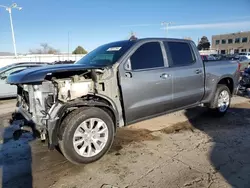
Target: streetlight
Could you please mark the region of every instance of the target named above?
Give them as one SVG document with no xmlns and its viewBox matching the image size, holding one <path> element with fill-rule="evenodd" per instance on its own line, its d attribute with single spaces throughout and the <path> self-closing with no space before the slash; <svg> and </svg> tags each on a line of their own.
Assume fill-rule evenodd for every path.
<svg viewBox="0 0 250 188">
<path fill-rule="evenodd" d="M 172 25 L 172 22 L 163 22 L 160 24 L 166 27 L 163 29 L 166 29 L 166 36 L 168 33 L 168 28 L 171 23 Z"/>
<path fill-rule="evenodd" d="M 12 9 L 15 9 L 22 10 L 22 7 L 20 7 L 15 3 L 14 3 L 9 7 L 2 5 L 0 5 L 0 7 L 7 9 L 5 10 L 9 12 L 10 21 L 12 34 L 13 45 L 14 49 L 15 57 L 17 57 L 16 46 L 15 37 L 14 32 L 12 19 L 12 15 L 11 12 L 12 14 Z"/>
</svg>

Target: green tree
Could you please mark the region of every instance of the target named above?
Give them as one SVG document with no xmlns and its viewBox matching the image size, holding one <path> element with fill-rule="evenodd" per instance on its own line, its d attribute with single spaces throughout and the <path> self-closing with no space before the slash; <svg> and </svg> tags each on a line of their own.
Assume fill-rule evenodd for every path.
<svg viewBox="0 0 250 188">
<path fill-rule="evenodd" d="M 72 53 L 73 54 L 87 54 L 88 53 L 82 46 L 78 46 Z"/>
<path fill-rule="evenodd" d="M 203 36 L 199 42 L 198 47 L 197 45 L 198 50 L 208 50 L 210 47 L 210 43 L 207 37 L 205 36 Z"/>
</svg>

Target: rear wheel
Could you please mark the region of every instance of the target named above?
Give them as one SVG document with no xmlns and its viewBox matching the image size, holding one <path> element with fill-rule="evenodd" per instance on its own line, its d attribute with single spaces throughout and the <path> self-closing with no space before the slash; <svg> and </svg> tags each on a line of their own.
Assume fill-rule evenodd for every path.
<svg viewBox="0 0 250 188">
<path fill-rule="evenodd" d="M 225 85 L 218 85 L 215 93 L 214 97 L 209 106 L 209 108 L 213 115 L 218 116 L 223 116 L 227 111 L 230 106 L 231 100 L 231 94 L 229 88 Z"/>
<path fill-rule="evenodd" d="M 79 109 L 73 112 L 66 117 L 63 121 L 61 127 L 61 138 L 62 138 L 59 142 L 59 146 L 62 152 L 67 159 L 71 162 L 76 164 L 85 163 L 90 163 L 95 161 L 101 158 L 110 148 L 113 142 L 114 138 L 115 130 L 113 121 L 109 114 L 103 110 L 95 107 Z"/>
</svg>

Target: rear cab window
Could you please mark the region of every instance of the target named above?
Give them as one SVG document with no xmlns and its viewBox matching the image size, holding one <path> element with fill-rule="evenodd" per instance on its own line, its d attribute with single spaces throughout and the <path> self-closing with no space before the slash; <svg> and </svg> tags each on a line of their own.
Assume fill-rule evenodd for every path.
<svg viewBox="0 0 250 188">
<path fill-rule="evenodd" d="M 165 40 L 164 45 L 166 50 L 168 54 L 166 55 L 172 59 L 169 61 L 170 67 L 175 67 L 186 66 L 194 64 L 196 61 L 195 55 L 191 46 L 188 42 L 182 42 L 168 41 L 166 42 Z"/>
<path fill-rule="evenodd" d="M 161 46 L 159 42 L 148 42 L 144 44 L 143 44 L 131 55 L 130 59 L 131 69 L 133 70 L 137 70 L 150 69 L 164 67 L 164 61 Z"/>
</svg>

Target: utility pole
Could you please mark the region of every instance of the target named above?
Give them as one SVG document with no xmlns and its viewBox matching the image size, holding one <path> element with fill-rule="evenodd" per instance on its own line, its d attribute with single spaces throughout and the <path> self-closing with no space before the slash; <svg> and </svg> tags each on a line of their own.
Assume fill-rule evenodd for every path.
<svg viewBox="0 0 250 188">
<path fill-rule="evenodd" d="M 69 60 L 69 38 L 70 32 L 68 30 L 68 62 Z"/>
<path fill-rule="evenodd" d="M 164 28 L 166 31 L 166 38 L 168 34 L 168 30 L 169 26 L 173 23 L 171 22 L 162 22 L 161 25 L 166 26 Z"/>
<path fill-rule="evenodd" d="M 2 5 L 0 5 L 0 7 L 7 9 L 5 10 L 9 12 L 10 21 L 12 36 L 13 45 L 14 49 L 15 57 L 17 57 L 16 44 L 15 38 L 13 25 L 12 18 L 12 9 L 15 9 L 22 10 L 22 7 L 18 7 L 16 3 L 14 3 L 9 7 Z"/>
</svg>

